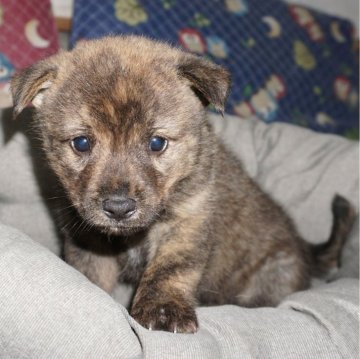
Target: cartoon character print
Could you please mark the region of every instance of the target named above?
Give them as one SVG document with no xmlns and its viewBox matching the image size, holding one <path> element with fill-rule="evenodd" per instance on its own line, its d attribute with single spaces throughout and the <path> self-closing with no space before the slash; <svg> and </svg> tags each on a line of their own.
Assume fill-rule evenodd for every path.
<svg viewBox="0 0 360 359">
<path fill-rule="evenodd" d="M 301 27 L 306 31 L 310 39 L 315 42 L 320 42 L 324 41 L 325 37 L 324 33 L 320 26 L 313 16 L 309 10 L 301 6 L 295 5 L 289 5 L 289 12 L 294 21 Z"/>
<path fill-rule="evenodd" d="M 333 87 L 335 95 L 340 101 L 345 102 L 348 98 L 350 94 L 351 89 L 351 85 L 350 80 L 345 76 L 341 76 L 341 75 L 336 77 L 334 83 Z"/>
<path fill-rule="evenodd" d="M 248 118 L 254 115 L 254 110 L 251 105 L 248 101 L 242 101 L 234 106 L 234 112 L 239 116 L 242 118 Z"/>
<path fill-rule="evenodd" d="M 115 15 L 117 19 L 131 26 L 135 26 L 143 22 L 147 22 L 148 17 L 146 12 L 140 4 L 138 0 L 116 0 L 114 4 L 115 10 Z"/>
<path fill-rule="evenodd" d="M 266 122 L 271 122 L 275 120 L 276 114 L 278 110 L 278 106 L 277 102 L 270 92 L 265 89 L 261 89 L 256 93 L 254 94 L 250 100 L 250 104 L 255 111 L 255 114 Z"/>
<path fill-rule="evenodd" d="M 15 68 L 4 54 L 0 53 L 0 108 L 6 107 L 10 107 L 12 104 L 11 96 L 10 91 L 10 81 L 11 77 L 15 70 Z"/>
<path fill-rule="evenodd" d="M 255 93 L 251 96 L 249 101 L 243 101 L 233 107 L 236 114 L 243 118 L 248 118 L 255 114 L 266 122 L 271 122 L 275 120 L 279 108 L 278 104 L 279 100 L 283 98 L 286 94 L 286 88 L 285 84 L 283 80 L 280 76 L 276 74 L 272 74 L 265 83 L 264 87 L 260 89 Z"/>
<path fill-rule="evenodd" d="M 206 37 L 207 48 L 211 55 L 215 57 L 224 59 L 228 57 L 229 50 L 224 40 L 217 36 L 210 36 Z"/>
<path fill-rule="evenodd" d="M 179 41 L 184 48 L 192 52 L 200 54 L 204 54 L 207 51 L 206 42 L 202 35 L 198 30 L 190 28 L 185 28 L 179 31 Z"/>
<path fill-rule="evenodd" d="M 324 112 L 320 112 L 316 114 L 315 119 L 316 123 L 323 127 L 334 126 L 336 125 L 336 123 L 334 119 L 330 116 Z"/>
<path fill-rule="evenodd" d="M 0 53 L 0 84 L 8 82 L 11 78 L 11 77 L 15 70 L 14 66 L 12 64 L 4 54 Z"/>
<path fill-rule="evenodd" d="M 269 93 L 277 100 L 279 100 L 286 96 L 286 88 L 284 80 L 280 76 L 276 74 L 272 74 L 268 79 L 266 82 L 266 88 Z"/>
<path fill-rule="evenodd" d="M 233 13 L 237 15 L 244 15 L 248 13 L 248 1 L 246 0 L 225 0 L 225 4 L 228 11 Z"/>
<path fill-rule="evenodd" d="M 337 99 L 351 107 L 357 107 L 358 105 L 359 100 L 359 96 L 358 92 L 354 89 L 353 88 L 349 79 L 349 78 L 343 75 L 340 75 L 335 78 L 333 86 L 333 90 L 335 95 Z"/>
</svg>

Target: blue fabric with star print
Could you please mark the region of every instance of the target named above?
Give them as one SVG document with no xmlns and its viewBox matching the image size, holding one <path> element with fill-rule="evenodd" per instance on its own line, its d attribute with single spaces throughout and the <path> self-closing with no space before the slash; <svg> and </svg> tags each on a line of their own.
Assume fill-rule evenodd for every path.
<svg viewBox="0 0 360 359">
<path fill-rule="evenodd" d="M 138 34 L 180 45 L 186 50 L 202 55 L 225 67 L 231 72 L 233 84 L 226 108 L 226 112 L 247 118 L 256 115 L 266 122 L 281 121 L 302 125 L 318 131 L 342 134 L 351 138 L 358 138 L 359 90 L 358 51 L 355 46 L 355 30 L 349 22 L 300 6 L 288 4 L 279 0 L 152 0 L 148 1 L 134 0 L 75 0 L 75 7 L 71 40 L 73 45 L 77 41 L 100 37 L 111 34 Z"/>
</svg>

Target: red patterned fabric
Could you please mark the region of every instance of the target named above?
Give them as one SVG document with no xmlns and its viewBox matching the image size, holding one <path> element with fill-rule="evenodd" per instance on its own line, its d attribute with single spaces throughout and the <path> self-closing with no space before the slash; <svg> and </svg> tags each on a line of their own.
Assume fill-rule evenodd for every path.
<svg viewBox="0 0 360 359">
<path fill-rule="evenodd" d="M 51 9 L 50 0 L 15 1 L 13 0 L 0 0 L 0 107 L 5 107 L 9 105 L 9 81 L 14 71 L 28 66 L 41 59 L 57 52 L 59 47 L 58 40 L 58 34 L 56 29 L 55 22 Z"/>
</svg>

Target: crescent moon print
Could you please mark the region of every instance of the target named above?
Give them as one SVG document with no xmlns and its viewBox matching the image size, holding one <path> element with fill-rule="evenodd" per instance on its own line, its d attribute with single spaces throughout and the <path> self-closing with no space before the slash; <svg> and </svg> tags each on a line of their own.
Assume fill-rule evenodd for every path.
<svg viewBox="0 0 360 359">
<path fill-rule="evenodd" d="M 266 16 L 262 18 L 262 21 L 266 24 L 267 24 L 270 29 L 270 31 L 266 34 L 271 38 L 275 38 L 280 36 L 282 31 L 280 23 L 273 17 L 271 16 Z"/>
<path fill-rule="evenodd" d="M 339 22 L 335 21 L 333 21 L 330 26 L 331 33 L 333 37 L 337 42 L 342 43 L 346 42 L 346 38 L 342 33 L 341 31 Z"/>
<path fill-rule="evenodd" d="M 25 35 L 27 39 L 31 44 L 33 46 L 37 48 L 45 48 L 49 47 L 50 43 L 50 41 L 43 38 L 39 35 L 38 31 L 39 21 L 36 19 L 32 19 L 25 24 Z"/>
</svg>

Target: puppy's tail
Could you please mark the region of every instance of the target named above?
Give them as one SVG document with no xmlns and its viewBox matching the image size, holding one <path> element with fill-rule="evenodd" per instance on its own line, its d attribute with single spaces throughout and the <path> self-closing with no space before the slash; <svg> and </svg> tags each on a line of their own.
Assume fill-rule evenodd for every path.
<svg viewBox="0 0 360 359">
<path fill-rule="evenodd" d="M 337 194 L 332 201 L 333 224 L 331 234 L 329 239 L 327 242 L 317 245 L 311 246 L 313 261 L 313 275 L 317 277 L 327 277 L 337 271 L 341 264 L 341 255 L 342 249 L 350 233 L 356 217 L 356 212 L 348 200 Z"/>
</svg>

